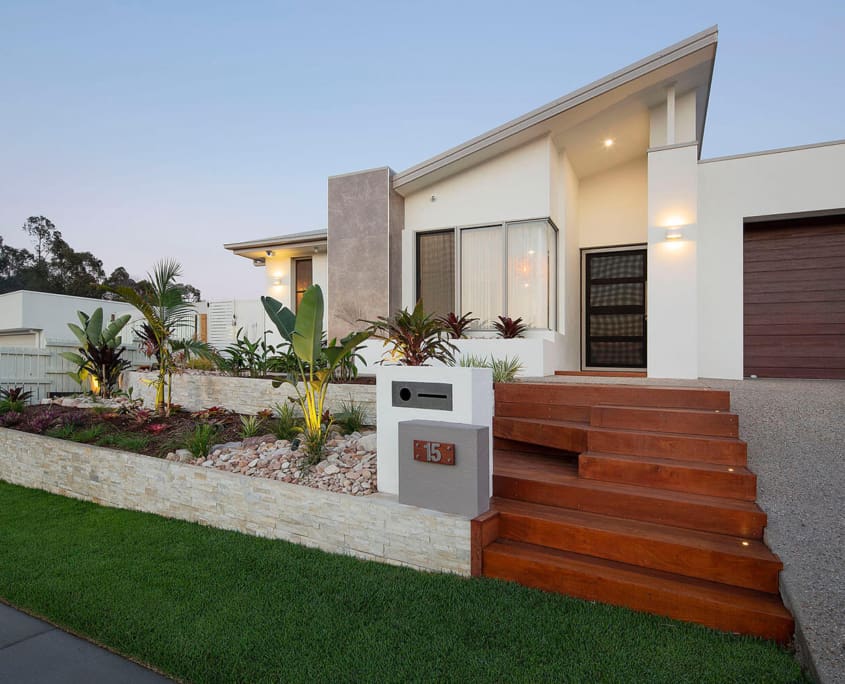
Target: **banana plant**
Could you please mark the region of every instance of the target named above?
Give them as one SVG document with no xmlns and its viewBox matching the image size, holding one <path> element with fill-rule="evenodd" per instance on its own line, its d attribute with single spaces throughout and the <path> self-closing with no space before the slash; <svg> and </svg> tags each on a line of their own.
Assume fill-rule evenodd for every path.
<svg viewBox="0 0 845 684">
<path fill-rule="evenodd" d="M 325 421 L 324 405 L 327 391 L 334 371 L 362 343 L 370 337 L 370 332 L 356 332 L 338 341 L 334 339 L 323 347 L 324 332 L 323 328 L 324 300 L 321 288 L 317 285 L 311 285 L 304 293 L 295 313 L 273 297 L 262 297 L 261 301 L 268 316 L 277 328 L 281 336 L 290 343 L 296 360 L 298 372 L 284 381 L 293 385 L 304 417 L 303 444 L 312 462 L 317 462 L 321 457 L 330 426 Z M 278 381 L 273 384 L 278 387 L 282 381 Z M 319 362 L 325 359 L 325 364 Z"/>
<path fill-rule="evenodd" d="M 77 366 L 77 372 L 67 374 L 81 384 L 90 377 L 92 390 L 99 391 L 100 395 L 106 398 L 110 397 L 118 385 L 120 373 L 131 365 L 128 360 L 121 358 L 126 348 L 121 346 L 122 340 L 119 334 L 131 318 L 129 314 L 119 317 L 103 328 L 103 309 L 99 306 L 90 316 L 81 310 L 76 313 L 82 326 L 71 323 L 67 325 L 80 344 L 77 352 L 62 352 L 61 356 Z"/>
</svg>

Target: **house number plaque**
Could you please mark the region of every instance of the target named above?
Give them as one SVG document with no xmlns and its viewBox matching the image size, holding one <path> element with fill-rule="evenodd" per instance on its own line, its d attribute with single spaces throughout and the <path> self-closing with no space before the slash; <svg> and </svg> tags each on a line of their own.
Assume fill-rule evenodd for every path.
<svg viewBox="0 0 845 684">
<path fill-rule="evenodd" d="M 446 443 L 422 440 L 414 440 L 413 449 L 414 460 L 423 462 L 434 463 L 444 465 L 455 465 L 455 445 L 451 443 Z"/>
</svg>

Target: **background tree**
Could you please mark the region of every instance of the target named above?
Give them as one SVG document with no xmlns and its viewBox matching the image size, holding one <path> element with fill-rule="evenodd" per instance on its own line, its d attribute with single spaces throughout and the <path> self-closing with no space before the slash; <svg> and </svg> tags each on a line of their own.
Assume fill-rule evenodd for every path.
<svg viewBox="0 0 845 684">
<path fill-rule="evenodd" d="M 74 250 L 51 221 L 43 216 L 30 216 L 21 228 L 29 236 L 34 250 L 10 247 L 0 235 L 0 294 L 23 289 L 36 291 L 95 298 L 114 299 L 115 295 L 108 288 L 128 287 L 140 290 L 151 284 L 133 280 L 125 268 L 119 265 L 107 278 L 102 263 L 92 252 Z M 200 290 L 188 284 L 183 284 L 184 298 L 187 302 L 200 301 Z"/>
</svg>

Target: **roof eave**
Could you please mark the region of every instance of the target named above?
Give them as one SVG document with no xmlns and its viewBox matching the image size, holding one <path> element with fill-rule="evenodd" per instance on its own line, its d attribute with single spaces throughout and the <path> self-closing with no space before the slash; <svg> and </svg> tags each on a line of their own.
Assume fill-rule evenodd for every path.
<svg viewBox="0 0 845 684">
<path fill-rule="evenodd" d="M 525 131 L 555 116 L 673 62 L 717 43 L 719 28 L 715 25 L 587 85 L 470 140 L 396 174 L 393 179 L 393 188 L 402 195 L 402 188 L 447 166 Z"/>
<path fill-rule="evenodd" d="M 327 231 L 320 231 L 312 234 L 297 236 L 292 236 L 289 240 L 284 236 L 280 236 L 271 238 L 237 243 L 227 243 L 222 246 L 226 249 L 235 253 L 247 250 L 271 248 L 275 247 L 278 248 L 299 247 L 317 244 L 321 244 L 327 242 Z"/>
</svg>

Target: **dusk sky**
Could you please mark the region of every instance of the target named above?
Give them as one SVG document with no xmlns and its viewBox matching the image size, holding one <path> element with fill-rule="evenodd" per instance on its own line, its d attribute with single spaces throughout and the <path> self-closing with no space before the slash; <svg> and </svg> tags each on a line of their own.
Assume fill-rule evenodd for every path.
<svg viewBox="0 0 845 684">
<path fill-rule="evenodd" d="M 107 272 L 121 264 L 138 277 L 165 255 L 182 261 L 186 278 L 211 299 L 253 298 L 262 294 L 263 272 L 222 249 L 224 243 L 325 227 L 327 175 L 387 165 L 399 171 L 712 25 L 719 24 L 719 43 L 702 157 L 710 157 L 845 138 L 845 2 L 514 2 L 320 3 L 204 2 L 0 2 L 0 233 L 11 245 L 28 245 L 20 227 L 30 214 L 50 217 L 73 247 L 100 256 Z"/>
</svg>

